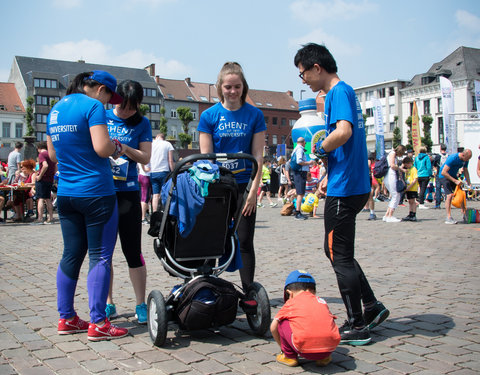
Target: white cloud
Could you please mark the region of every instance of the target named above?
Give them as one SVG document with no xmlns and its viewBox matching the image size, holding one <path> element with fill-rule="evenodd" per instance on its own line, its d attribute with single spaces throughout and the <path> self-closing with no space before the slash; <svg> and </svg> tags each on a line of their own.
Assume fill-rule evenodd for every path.
<svg viewBox="0 0 480 375">
<path fill-rule="evenodd" d="M 319 44 L 324 44 L 330 51 L 334 56 L 350 56 L 359 55 L 362 51 L 360 45 L 348 43 L 333 35 L 327 33 L 321 29 L 316 29 L 303 36 L 297 38 L 293 38 L 289 39 L 289 46 L 298 49 L 303 45 L 311 42 Z"/>
<path fill-rule="evenodd" d="M 62 8 L 69 9 L 77 7 L 81 5 L 82 1 L 83 0 L 52 0 L 52 5 L 57 8 Z"/>
<path fill-rule="evenodd" d="M 457 23 L 458 26 L 462 29 L 476 33 L 480 33 L 480 17 L 477 16 L 467 11 L 463 10 L 457 10 L 455 14 L 455 19 Z"/>
<path fill-rule="evenodd" d="M 336 0 L 330 1 L 304 0 L 297 0 L 291 4 L 290 8 L 294 16 L 304 22 L 311 24 L 325 23 L 326 21 L 333 22 L 340 20 L 348 20 L 358 18 L 367 13 L 371 13 L 377 10 L 378 6 L 370 1 L 369 0 L 355 1 Z"/>
<path fill-rule="evenodd" d="M 84 60 L 88 63 L 100 64 L 138 68 L 143 68 L 155 62 L 156 67 L 156 74 L 164 77 L 181 76 L 186 76 L 192 71 L 191 67 L 173 59 L 168 60 L 162 57 L 156 56 L 150 53 L 146 53 L 138 49 L 131 50 L 118 54 L 110 47 L 97 40 L 89 40 L 85 39 L 77 42 L 71 41 L 50 45 L 44 45 L 41 49 L 40 57 L 61 60 L 73 61 L 80 60 Z"/>
</svg>

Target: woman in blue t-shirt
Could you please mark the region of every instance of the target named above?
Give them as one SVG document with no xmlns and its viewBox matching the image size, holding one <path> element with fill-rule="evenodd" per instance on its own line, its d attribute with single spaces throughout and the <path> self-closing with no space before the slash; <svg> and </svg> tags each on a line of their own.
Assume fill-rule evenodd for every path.
<svg viewBox="0 0 480 375">
<path fill-rule="evenodd" d="M 110 140 L 107 129 L 104 105 L 108 102 L 114 104 L 121 102 L 121 98 L 116 92 L 116 79 L 106 71 L 93 71 L 77 75 L 68 88 L 65 96 L 52 109 L 47 120 L 47 137 L 48 151 L 51 161 L 58 162 L 59 178 L 57 197 L 57 204 L 64 244 L 64 252 L 57 271 L 57 300 L 59 315 L 58 334 L 69 334 L 88 331 L 88 339 L 94 341 L 113 339 L 126 336 L 129 330 L 111 325 L 106 316 L 105 311 L 110 279 L 111 262 L 117 234 L 118 217 L 116 196 L 114 190 L 112 175 L 108 156 L 116 158 L 123 153 L 122 145 L 117 141 Z M 87 279 L 90 313 L 90 324 L 79 318 L 74 309 L 74 297 L 80 268 L 88 251 L 90 261 Z"/>
<path fill-rule="evenodd" d="M 254 281 L 255 257 L 253 242 L 256 214 L 256 195 L 262 174 L 263 154 L 266 126 L 262 111 L 246 102 L 248 87 L 241 66 L 234 62 L 227 62 L 223 66 L 218 76 L 216 86 L 221 102 L 203 112 L 198 125 L 200 149 L 201 153 L 245 153 L 253 155 L 257 161 L 259 168 L 242 211 L 243 218 L 240 222 L 238 233 L 243 266 L 240 270 L 240 275 L 244 291 Z M 224 166 L 231 167 L 240 189 L 239 200 L 241 200 L 248 183 L 251 172 L 251 164 L 242 159 L 235 161 L 230 161 Z"/>
<path fill-rule="evenodd" d="M 147 307 L 145 303 L 146 277 L 146 266 L 141 250 L 142 217 L 137 168 L 137 163 L 148 164 L 151 156 L 152 135 L 151 126 L 149 120 L 138 112 L 143 99 L 143 87 L 138 81 L 127 80 L 119 83 L 117 91 L 123 98 L 122 103 L 117 105 L 114 109 L 108 110 L 106 114 L 110 137 L 122 143 L 124 149 L 124 153 L 120 160 L 124 163 L 124 168 L 117 167 L 125 173 L 114 174 L 114 181 L 118 204 L 119 216 L 118 228 L 122 250 L 127 261 L 130 277 L 136 297 L 136 316 L 140 324 L 147 324 Z M 116 308 L 112 298 L 113 270 L 112 266 L 111 286 L 107 300 L 107 318 L 116 317 Z"/>
</svg>

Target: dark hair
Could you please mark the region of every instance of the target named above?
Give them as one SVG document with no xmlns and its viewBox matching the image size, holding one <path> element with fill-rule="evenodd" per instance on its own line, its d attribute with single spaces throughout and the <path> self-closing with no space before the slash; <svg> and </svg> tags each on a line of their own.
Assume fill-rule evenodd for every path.
<svg viewBox="0 0 480 375">
<path fill-rule="evenodd" d="M 410 157 L 408 156 L 404 158 L 402 162 L 402 164 L 408 164 L 413 163 L 413 159 Z"/>
<path fill-rule="evenodd" d="M 69 85 L 66 91 L 66 95 L 74 94 L 76 93 L 85 94 L 84 86 L 93 87 L 101 85 L 101 83 L 89 78 L 94 72 L 85 72 L 77 75 L 72 81 Z M 109 88 L 105 85 L 106 92 L 112 94 L 113 94 Z"/>
<path fill-rule="evenodd" d="M 139 82 L 131 80 L 124 80 L 117 85 L 117 93 L 123 98 L 123 102 L 120 105 L 122 109 L 128 108 L 129 109 L 138 109 L 143 100 L 143 87 Z"/>
<path fill-rule="evenodd" d="M 293 292 L 298 291 L 302 291 L 306 290 L 312 292 L 312 293 L 316 293 L 316 284 L 308 282 L 295 282 L 286 286 L 285 289 Z"/>
<path fill-rule="evenodd" d="M 18 140 L 15 144 L 15 148 L 21 149 L 23 147 L 23 143 L 19 141 Z"/>
<path fill-rule="evenodd" d="M 247 94 L 249 88 L 242 68 L 240 64 L 236 62 L 226 62 L 221 69 L 218 75 L 216 84 L 217 92 L 219 96 L 221 102 L 224 102 L 224 96 L 222 90 L 222 86 L 225 75 L 229 74 L 233 74 L 238 75 L 243 85 L 243 91 L 241 97 L 241 101 L 242 105 L 245 103 Z"/>
<path fill-rule="evenodd" d="M 447 148 L 447 146 L 446 145 L 442 143 L 440 146 L 440 149 L 445 151 Z"/>
<path fill-rule="evenodd" d="M 376 158 L 376 152 L 370 152 L 368 156 L 368 159 L 372 161 L 374 161 Z"/>
<path fill-rule="evenodd" d="M 336 62 L 329 50 L 323 45 L 319 45 L 314 43 L 308 43 L 310 44 L 303 45 L 301 49 L 297 51 L 294 59 L 294 63 L 297 68 L 300 63 L 304 69 L 307 70 L 311 69 L 316 64 L 317 64 L 324 69 L 329 73 L 337 73 L 337 67 Z"/>
<path fill-rule="evenodd" d="M 46 151 L 47 147 L 47 142 L 45 141 L 41 141 L 37 143 L 37 149 L 45 149 Z"/>
</svg>

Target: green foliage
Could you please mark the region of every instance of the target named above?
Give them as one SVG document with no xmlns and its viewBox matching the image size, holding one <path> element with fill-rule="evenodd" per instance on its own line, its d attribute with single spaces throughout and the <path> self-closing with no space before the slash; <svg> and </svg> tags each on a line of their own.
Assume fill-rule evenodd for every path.
<svg viewBox="0 0 480 375">
<path fill-rule="evenodd" d="M 422 120 L 424 127 L 423 126 L 424 137 L 421 138 L 422 142 L 423 145 L 427 148 L 427 152 L 431 152 L 432 148 L 433 142 L 431 138 L 431 125 L 433 121 L 433 120 L 432 116 L 428 115 L 422 115 Z"/>
<path fill-rule="evenodd" d="M 160 123 L 159 127 L 160 133 L 167 135 L 168 130 L 167 123 L 168 121 L 166 117 L 165 116 L 166 110 L 164 106 L 163 105 L 160 109 L 161 118 L 160 119 Z"/>
<path fill-rule="evenodd" d="M 193 115 L 191 112 L 190 108 L 185 106 L 181 106 L 176 109 L 179 118 L 181 121 L 183 125 L 183 132 L 188 135 L 188 125 L 192 120 L 193 122 Z"/>
<path fill-rule="evenodd" d="M 179 132 L 178 137 L 182 146 L 182 148 L 187 148 L 190 143 L 192 140 L 192 136 L 186 133 L 180 133 Z"/>
<path fill-rule="evenodd" d="M 147 113 L 150 112 L 150 108 L 149 105 L 145 104 L 141 104 L 139 110 L 139 111 L 142 116 L 146 116 Z"/>
<path fill-rule="evenodd" d="M 393 148 L 395 148 L 399 145 L 402 144 L 402 138 L 401 131 L 399 127 L 395 127 L 393 131 Z"/>
<path fill-rule="evenodd" d="M 27 126 L 27 131 L 26 136 L 33 136 L 35 132 L 35 129 L 32 124 L 34 118 L 33 113 L 33 107 L 34 99 L 32 96 L 28 96 L 26 101 L 27 103 L 26 114 L 25 118 Z"/>
<path fill-rule="evenodd" d="M 405 145 L 407 149 L 413 149 L 412 130 L 411 132 L 412 126 L 412 116 L 410 116 L 406 119 L 405 123 L 408 127 L 409 128 L 407 132 L 408 139 L 408 143 L 409 144 Z"/>
</svg>

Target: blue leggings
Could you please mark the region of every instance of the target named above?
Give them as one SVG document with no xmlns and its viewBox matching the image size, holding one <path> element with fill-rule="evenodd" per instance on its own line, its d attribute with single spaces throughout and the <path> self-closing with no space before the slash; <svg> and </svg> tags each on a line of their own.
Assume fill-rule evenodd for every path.
<svg viewBox="0 0 480 375">
<path fill-rule="evenodd" d="M 82 264 L 88 251 L 89 257 L 89 267 L 87 282 L 91 323 L 96 323 L 105 319 L 106 300 L 109 288 L 111 268 L 111 262 L 117 236 L 118 214 L 116 195 L 101 197 L 74 197 L 58 196 L 57 201 L 60 221 L 64 243 L 64 252 L 57 271 L 57 303 L 60 317 L 67 319 L 76 315 L 74 307 L 74 298 L 77 282 Z"/>
</svg>

